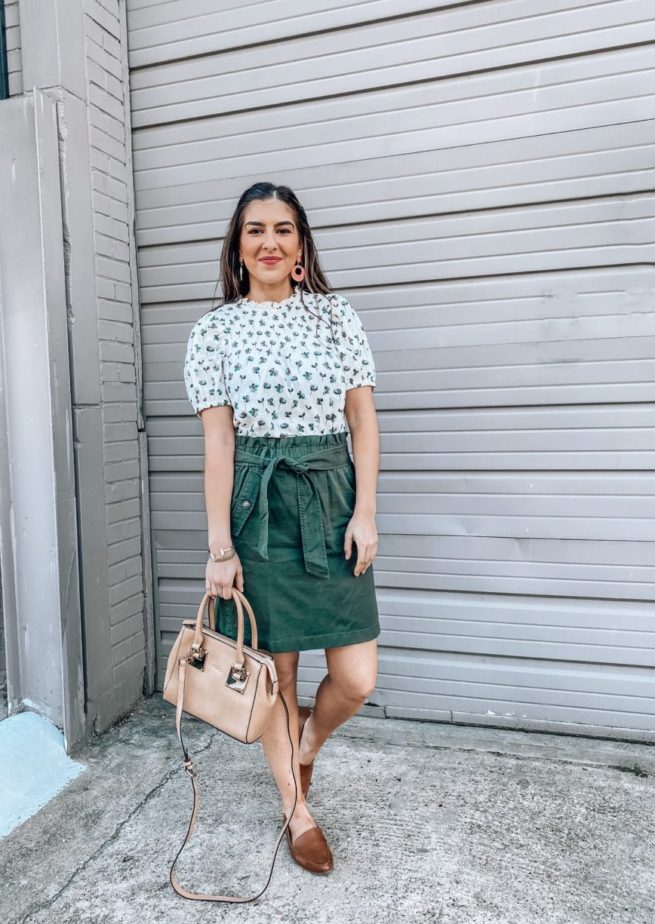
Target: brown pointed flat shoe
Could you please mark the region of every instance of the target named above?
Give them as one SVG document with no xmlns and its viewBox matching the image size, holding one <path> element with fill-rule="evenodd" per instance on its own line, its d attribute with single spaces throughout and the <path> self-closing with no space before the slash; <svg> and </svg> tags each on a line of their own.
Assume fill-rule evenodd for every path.
<svg viewBox="0 0 655 924">
<path fill-rule="evenodd" d="M 334 866 L 332 853 L 323 832 L 319 826 L 315 825 L 301 834 L 293 841 L 290 828 L 285 829 L 290 851 L 293 858 L 301 867 L 315 873 L 329 873 Z"/>
<path fill-rule="evenodd" d="M 309 764 L 299 763 L 301 788 L 304 795 L 306 798 L 312 777 L 314 763 L 313 761 Z M 302 734 L 305 723 L 311 714 L 312 709 L 306 706 L 302 706 L 298 708 L 299 722 L 299 746 L 302 738 Z"/>
</svg>

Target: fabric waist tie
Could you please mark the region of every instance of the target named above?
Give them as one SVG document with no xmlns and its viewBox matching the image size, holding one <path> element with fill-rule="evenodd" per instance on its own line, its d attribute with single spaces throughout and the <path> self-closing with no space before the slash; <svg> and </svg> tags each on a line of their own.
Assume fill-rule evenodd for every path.
<svg viewBox="0 0 655 924">
<path fill-rule="evenodd" d="M 282 453 L 274 456 L 268 461 L 242 447 L 235 446 L 235 463 L 242 462 L 265 465 L 262 472 L 256 511 L 259 531 L 257 545 L 257 550 L 264 560 L 268 560 L 268 538 L 269 516 L 268 489 L 270 480 L 278 465 L 282 465 L 297 473 L 296 482 L 304 564 L 308 573 L 320 578 L 329 578 L 329 572 L 323 518 L 319 492 L 311 473 L 317 470 L 327 470 L 342 467 L 350 458 L 347 447 L 341 444 L 305 453 L 298 458 L 291 454 Z"/>
</svg>

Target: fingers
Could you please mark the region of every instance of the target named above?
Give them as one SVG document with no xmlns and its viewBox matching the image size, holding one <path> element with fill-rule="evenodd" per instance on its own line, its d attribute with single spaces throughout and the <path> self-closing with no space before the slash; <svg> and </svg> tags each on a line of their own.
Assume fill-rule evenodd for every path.
<svg viewBox="0 0 655 924">
<path fill-rule="evenodd" d="M 378 541 L 374 541 L 374 542 L 366 544 L 361 547 L 357 546 L 358 555 L 356 564 L 353 572 L 355 576 L 365 573 L 372 564 L 377 552 Z"/>
<path fill-rule="evenodd" d="M 344 538 L 344 551 L 346 561 L 350 558 L 352 551 L 352 544 L 354 540 L 357 549 L 357 559 L 355 567 L 353 571 L 354 577 L 366 572 L 372 564 L 377 553 L 378 539 L 359 545 L 354 538 L 353 533 L 353 529 L 349 526 L 346 530 Z"/>
<path fill-rule="evenodd" d="M 239 564 L 235 577 L 234 581 L 234 585 L 239 591 L 244 592 L 244 586 L 243 569 Z"/>
<path fill-rule="evenodd" d="M 234 563 L 226 569 L 223 563 L 216 563 L 208 562 L 206 570 L 205 589 L 208 592 L 214 597 L 219 597 L 227 600 L 232 598 L 232 590 L 234 586 L 243 593 L 244 587 L 243 569 L 240 562 Z"/>
<path fill-rule="evenodd" d="M 210 593 L 214 597 L 219 597 L 223 599 L 230 599 L 232 596 L 232 585 L 222 585 L 210 582 L 210 586 L 206 586 L 206 591 Z M 237 588 L 241 590 L 243 588 Z"/>
<path fill-rule="evenodd" d="M 373 557 L 372 555 L 369 557 L 363 557 L 357 561 L 354 571 L 354 575 L 357 576 L 366 572 L 373 562 Z"/>
</svg>

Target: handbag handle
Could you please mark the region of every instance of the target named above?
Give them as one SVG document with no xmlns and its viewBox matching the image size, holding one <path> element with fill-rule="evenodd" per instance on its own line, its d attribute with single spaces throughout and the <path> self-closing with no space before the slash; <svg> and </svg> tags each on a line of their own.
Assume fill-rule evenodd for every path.
<svg viewBox="0 0 655 924">
<path fill-rule="evenodd" d="M 237 638 L 237 644 L 240 638 L 243 645 L 244 630 L 244 625 L 243 612 L 240 603 L 244 605 L 248 614 L 251 630 L 251 648 L 258 649 L 258 628 L 253 608 L 243 593 L 233 586 L 231 589 L 237 610 L 238 627 Z M 213 598 L 210 602 L 210 606 L 213 607 L 214 603 Z"/>
<path fill-rule="evenodd" d="M 249 618 L 251 630 L 251 648 L 258 649 L 258 630 L 255 616 L 251 605 L 245 596 L 235 587 L 231 588 L 237 611 L 237 635 L 236 662 L 243 665 L 244 659 L 243 649 L 245 630 L 243 607 L 245 605 Z M 202 649 L 204 619 L 205 609 L 207 608 L 209 626 L 215 627 L 214 597 L 207 591 L 201 601 L 197 615 L 194 637 L 191 648 L 195 650 Z"/>
</svg>

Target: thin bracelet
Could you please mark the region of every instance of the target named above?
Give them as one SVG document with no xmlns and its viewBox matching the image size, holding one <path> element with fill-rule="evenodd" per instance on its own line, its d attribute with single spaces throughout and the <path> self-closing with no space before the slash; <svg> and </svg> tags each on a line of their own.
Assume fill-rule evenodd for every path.
<svg viewBox="0 0 655 924">
<path fill-rule="evenodd" d="M 213 562 L 219 562 L 228 560 L 235 555 L 235 549 L 233 545 L 226 549 L 220 548 L 219 551 L 222 557 L 216 557 L 212 551 L 208 548 L 209 560 Z"/>
</svg>

